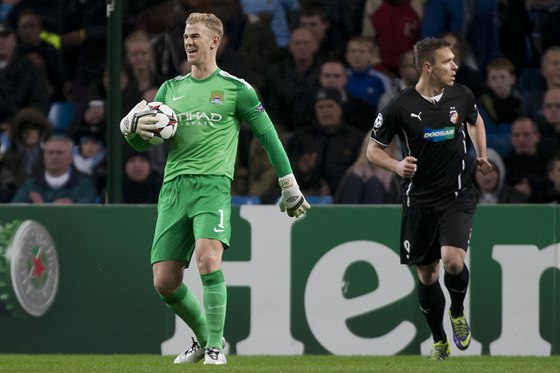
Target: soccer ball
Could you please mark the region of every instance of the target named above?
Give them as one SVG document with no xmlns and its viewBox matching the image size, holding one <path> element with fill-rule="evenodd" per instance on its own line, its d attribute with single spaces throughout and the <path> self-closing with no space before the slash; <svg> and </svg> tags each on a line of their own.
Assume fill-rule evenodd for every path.
<svg viewBox="0 0 560 373">
<path fill-rule="evenodd" d="M 161 102 L 149 102 L 144 110 L 153 111 L 153 113 L 147 114 L 155 116 L 158 120 L 156 129 L 152 131 L 155 135 L 148 141 L 153 144 L 160 144 L 174 136 L 177 128 L 177 117 L 173 109 L 167 105 L 166 105 Z"/>
</svg>

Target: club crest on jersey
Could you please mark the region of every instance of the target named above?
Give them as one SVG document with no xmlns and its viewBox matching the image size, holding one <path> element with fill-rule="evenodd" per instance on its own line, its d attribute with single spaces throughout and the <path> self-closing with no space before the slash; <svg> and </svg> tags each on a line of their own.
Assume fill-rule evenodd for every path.
<svg viewBox="0 0 560 373">
<path fill-rule="evenodd" d="M 210 102 L 211 104 L 222 105 L 223 103 L 223 98 L 224 94 L 223 91 L 212 91 L 211 93 Z"/>
<path fill-rule="evenodd" d="M 434 142 L 439 142 L 453 139 L 455 135 L 455 127 L 446 127 L 437 129 L 431 128 L 424 128 L 424 134 L 423 139 Z"/>
<path fill-rule="evenodd" d="M 450 118 L 450 122 L 453 124 L 457 124 L 459 121 L 459 117 L 458 113 L 454 108 L 450 108 L 450 112 L 449 114 Z"/>
</svg>

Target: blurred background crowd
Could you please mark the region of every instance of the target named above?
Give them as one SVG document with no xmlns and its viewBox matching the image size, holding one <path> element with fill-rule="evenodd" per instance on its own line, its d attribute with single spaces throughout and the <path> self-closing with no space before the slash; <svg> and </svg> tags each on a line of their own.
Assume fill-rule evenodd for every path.
<svg viewBox="0 0 560 373">
<path fill-rule="evenodd" d="M 399 203 L 401 198 L 398 176 L 367 163 L 365 149 L 376 114 L 403 89 L 417 83 L 412 51 L 413 43 L 426 36 L 446 39 L 452 46 L 458 68 L 456 81 L 469 87 L 475 95 L 487 129 L 489 159 L 495 167 L 490 175 L 475 174 L 480 203 L 558 203 L 560 199 L 560 0 L 122 0 L 123 62 L 120 85 L 123 116 L 141 99 L 152 101 L 162 81 L 190 72 L 183 48 L 183 34 L 186 17 L 192 12 L 213 12 L 224 22 L 225 34 L 218 53 L 218 65 L 224 70 L 253 84 L 280 134 L 303 192 L 311 203 L 370 204 Z M 107 73 L 107 20 L 105 0 L 1 0 L 0 5 L 0 203 L 105 203 L 107 175 L 107 128 L 119 123 L 106 123 Z M 242 125 L 232 193 L 235 203 L 275 203 L 280 193 L 276 176 L 263 151 L 246 126 Z M 166 145 L 154 146 L 146 153 L 137 153 L 123 143 L 123 203 L 157 203 L 167 151 Z M 388 151 L 398 153 L 399 144 L 393 144 Z"/>
</svg>

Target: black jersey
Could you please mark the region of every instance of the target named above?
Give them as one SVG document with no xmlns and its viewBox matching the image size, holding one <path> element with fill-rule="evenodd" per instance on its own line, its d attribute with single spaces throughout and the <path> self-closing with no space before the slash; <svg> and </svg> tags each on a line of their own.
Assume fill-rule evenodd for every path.
<svg viewBox="0 0 560 373">
<path fill-rule="evenodd" d="M 432 206 L 453 199 L 460 193 L 469 189 L 472 185 L 472 177 L 467 165 L 467 142 L 466 123 L 475 124 L 478 114 L 474 96 L 470 90 L 464 86 L 457 84 L 444 89 L 443 94 L 438 102 L 433 103 L 422 97 L 413 86 L 403 91 L 400 95 L 387 105 L 377 117 L 372 130 L 372 139 L 385 146 L 389 145 L 396 134 L 399 138 L 403 156 L 414 156 L 417 160 L 417 171 L 412 179 L 403 179 L 403 202 L 411 206 Z"/>
</svg>

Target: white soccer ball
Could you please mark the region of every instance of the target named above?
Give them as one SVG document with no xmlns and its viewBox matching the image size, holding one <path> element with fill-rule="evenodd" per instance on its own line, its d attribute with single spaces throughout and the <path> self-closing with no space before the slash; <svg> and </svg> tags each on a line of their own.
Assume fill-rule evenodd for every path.
<svg viewBox="0 0 560 373">
<path fill-rule="evenodd" d="M 154 111 L 154 114 L 150 114 L 154 116 L 158 119 L 157 125 L 157 129 L 153 130 L 154 136 L 149 141 L 150 143 L 155 144 L 161 144 L 165 140 L 169 139 L 175 135 L 177 128 L 177 117 L 173 109 L 167 105 L 160 102 L 150 102 L 145 109 L 146 110 Z"/>
</svg>

